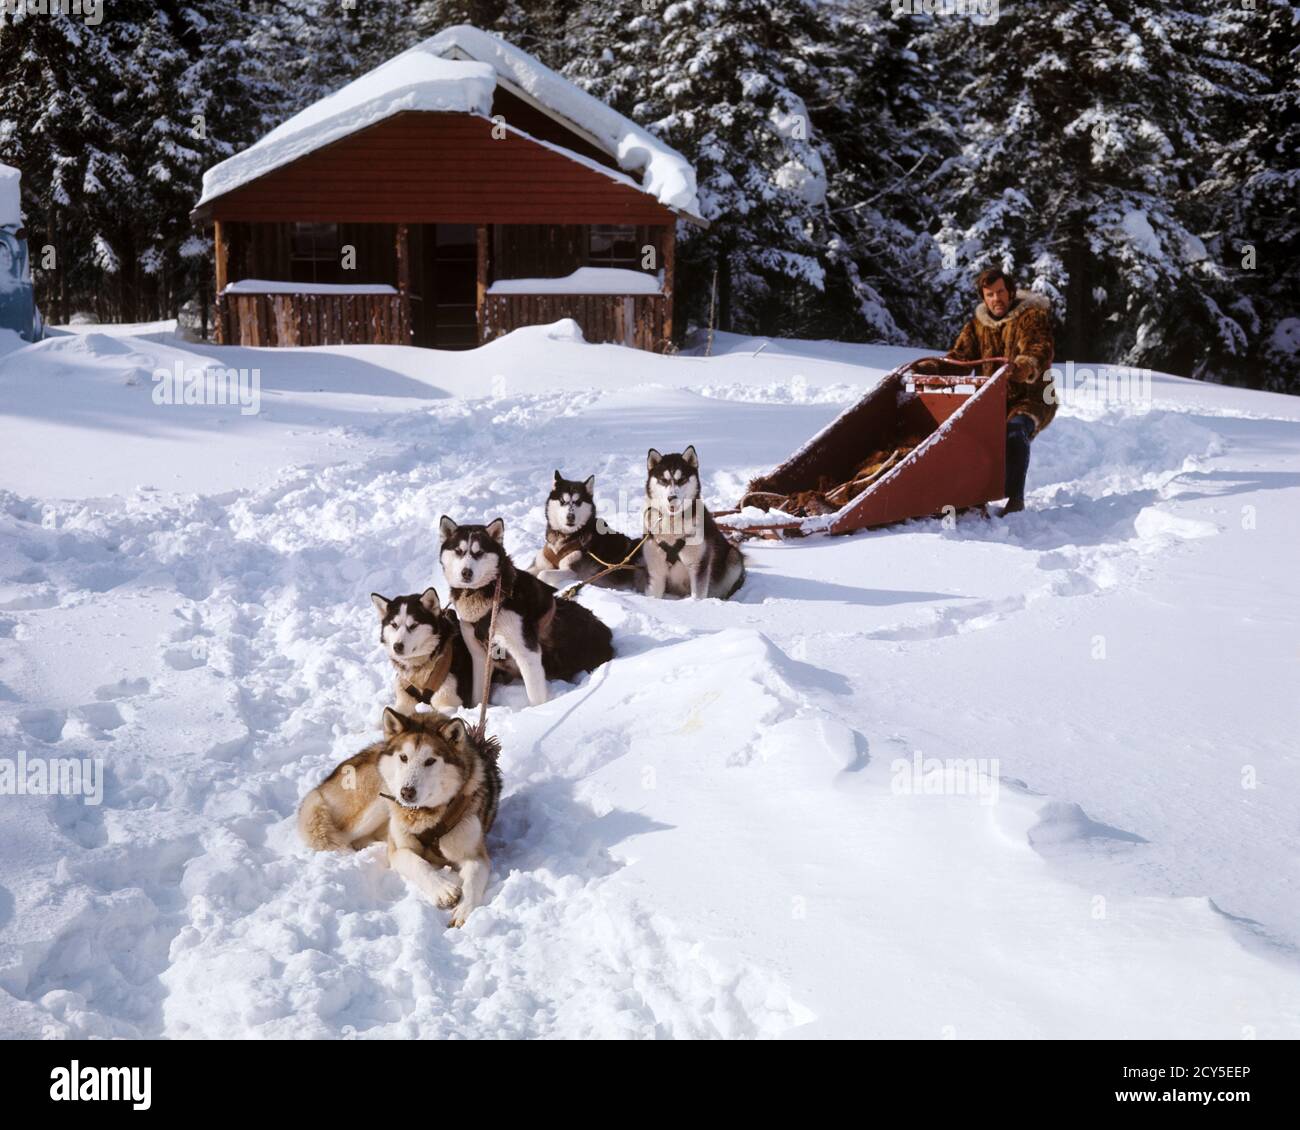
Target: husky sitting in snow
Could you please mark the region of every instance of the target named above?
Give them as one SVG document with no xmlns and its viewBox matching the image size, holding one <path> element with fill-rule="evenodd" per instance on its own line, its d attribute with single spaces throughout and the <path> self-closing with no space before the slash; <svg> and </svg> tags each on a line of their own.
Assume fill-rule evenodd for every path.
<svg viewBox="0 0 1300 1130">
<path fill-rule="evenodd" d="M 480 744 L 462 721 L 434 712 L 408 717 L 389 708 L 384 715 L 383 738 L 337 766 L 325 781 L 305 796 L 298 813 L 299 834 L 308 847 L 318 851 L 356 849 L 386 837 L 388 864 L 437 907 L 456 907 L 449 925 L 459 927 L 482 901 L 491 869 L 485 840 L 495 818 L 501 790 L 497 743 L 492 738 Z M 457 868 L 458 880 L 442 871 L 449 866 Z"/>
<path fill-rule="evenodd" d="M 471 697 L 473 674 L 471 655 L 463 637 L 455 610 L 450 606 L 442 609 L 436 590 L 430 587 L 424 593 L 387 598 L 372 592 L 371 597 L 380 618 L 380 637 L 394 669 L 395 708 L 404 714 L 414 714 L 420 702 L 444 712 L 476 705 L 478 700 Z M 494 645 L 493 685 L 519 680 L 518 668 L 503 650 Z"/>
<path fill-rule="evenodd" d="M 439 710 L 450 710 L 475 704 L 471 694 L 473 680 L 471 656 L 463 638 L 455 610 L 442 608 L 436 590 L 430 587 L 422 593 L 388 598 L 376 593 L 370 595 L 380 619 L 380 638 L 394 669 L 395 708 L 404 714 L 414 714 L 419 702 Z"/>
<path fill-rule="evenodd" d="M 556 587 L 593 578 L 607 566 L 620 563 L 637 549 L 636 540 L 609 528 L 597 517 L 594 499 L 594 475 L 581 482 L 566 480 L 556 469 L 553 487 L 545 506 L 547 525 L 546 541 L 528 572 Z M 644 589 L 645 577 L 638 551 L 624 568 L 616 570 L 592 582 L 601 587 Z"/>
<path fill-rule="evenodd" d="M 648 537 L 642 550 L 647 572 L 647 594 L 659 598 L 667 593 L 681 596 L 730 598 L 741 586 L 745 578 L 744 558 L 739 548 L 727 541 L 701 499 L 698 457 L 692 444 L 681 453 L 664 455 L 652 448 L 648 452 L 644 528 Z"/>
<path fill-rule="evenodd" d="M 554 588 L 516 568 L 503 547 L 504 521 L 498 518 L 487 525 L 459 525 L 445 515 L 440 519 L 440 560 L 473 664 L 473 696 L 477 702 L 482 693 L 495 584 L 501 578 L 501 597 L 495 637 L 518 666 L 532 706 L 548 701 L 547 678 L 569 680 L 613 658 L 612 632 L 587 609 L 573 600 L 556 600 Z"/>
</svg>

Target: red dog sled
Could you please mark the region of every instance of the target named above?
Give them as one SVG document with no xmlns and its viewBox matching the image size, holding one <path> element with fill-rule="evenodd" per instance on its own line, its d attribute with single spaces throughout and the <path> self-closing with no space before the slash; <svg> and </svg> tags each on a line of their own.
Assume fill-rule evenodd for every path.
<svg viewBox="0 0 1300 1130">
<path fill-rule="evenodd" d="M 1002 357 L 970 363 L 925 357 L 899 367 L 774 470 L 751 481 L 737 509 L 715 513 L 720 526 L 739 537 L 802 536 L 813 533 L 843 533 L 980 506 L 1004 496 L 1008 362 Z M 991 363 L 999 365 L 990 377 L 976 376 L 973 371 Z M 924 360 L 926 372 L 914 371 Z"/>
</svg>

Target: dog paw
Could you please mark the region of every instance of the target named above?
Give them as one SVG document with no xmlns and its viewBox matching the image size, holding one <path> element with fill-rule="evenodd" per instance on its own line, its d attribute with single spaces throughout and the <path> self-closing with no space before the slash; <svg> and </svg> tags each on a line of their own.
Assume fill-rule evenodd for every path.
<svg viewBox="0 0 1300 1130">
<path fill-rule="evenodd" d="M 441 877 L 429 882 L 423 893 L 434 905 L 441 909 L 447 909 L 456 905 L 460 898 L 461 892 L 458 885 Z"/>
<path fill-rule="evenodd" d="M 460 928 L 464 925 L 473 908 L 462 904 L 456 908 L 448 924 L 448 928 Z"/>
</svg>

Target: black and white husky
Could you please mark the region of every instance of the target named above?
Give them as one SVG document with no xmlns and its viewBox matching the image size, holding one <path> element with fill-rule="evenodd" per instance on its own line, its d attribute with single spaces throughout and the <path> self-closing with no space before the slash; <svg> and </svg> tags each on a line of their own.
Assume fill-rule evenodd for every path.
<svg viewBox="0 0 1300 1130">
<path fill-rule="evenodd" d="M 569 681 L 613 658 L 612 637 L 609 628 L 575 600 L 556 600 L 554 588 L 516 568 L 503 546 L 504 521 L 499 518 L 486 525 L 459 525 L 445 515 L 440 519 L 440 560 L 472 659 L 474 701 L 481 699 L 496 579 L 501 578 L 501 597 L 495 637 L 518 667 L 532 706 L 548 701 L 547 678 Z"/>
<path fill-rule="evenodd" d="M 647 572 L 647 594 L 658 598 L 668 594 L 697 598 L 714 597 L 727 599 L 741 587 L 745 578 L 744 558 L 739 548 L 727 541 L 702 500 L 697 453 L 690 445 L 682 453 L 664 455 L 652 448 L 648 452 L 644 527 L 648 537 L 642 550 Z"/>
<path fill-rule="evenodd" d="M 620 563 L 636 549 L 637 541 L 609 528 L 596 514 L 594 494 L 595 480 L 593 475 L 584 481 L 566 480 L 556 469 L 553 487 L 547 499 L 545 510 L 547 525 L 546 541 L 528 571 L 547 583 L 559 587 L 577 581 L 589 581 L 608 566 Z M 602 587 L 643 589 L 645 580 L 640 553 L 636 552 L 626 567 L 607 574 L 592 583 Z"/>
<path fill-rule="evenodd" d="M 438 710 L 448 711 L 477 705 L 478 699 L 472 698 L 473 668 L 470 650 L 464 639 L 456 612 L 452 606 L 441 607 L 436 589 L 430 588 L 421 593 L 388 598 L 376 593 L 370 594 L 381 623 L 380 638 L 394 669 L 394 706 L 402 714 L 413 715 L 419 702 Z M 512 682 L 519 678 L 519 671 L 509 656 L 497 649 L 494 656 L 493 685 Z"/>
<path fill-rule="evenodd" d="M 462 635 L 457 615 L 452 608 L 442 609 L 436 589 L 430 588 L 421 593 L 388 598 L 373 592 L 370 597 L 380 618 L 380 638 L 394 669 L 395 707 L 401 714 L 414 715 L 418 702 L 445 711 L 476 704 L 471 695 L 473 680 L 471 655 Z"/>
</svg>

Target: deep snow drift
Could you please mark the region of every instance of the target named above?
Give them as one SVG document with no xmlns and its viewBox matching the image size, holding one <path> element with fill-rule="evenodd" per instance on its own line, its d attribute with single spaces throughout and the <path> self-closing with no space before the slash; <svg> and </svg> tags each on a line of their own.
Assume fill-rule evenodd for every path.
<svg viewBox="0 0 1300 1130">
<path fill-rule="evenodd" d="M 372 739 L 389 687 L 368 592 L 410 592 L 434 580 L 436 519 L 506 518 L 508 545 L 522 564 L 540 543 L 551 472 L 595 476 L 614 524 L 633 529 L 647 448 L 699 447 L 710 501 L 721 507 L 911 351 L 721 337 L 717 357 L 661 357 L 578 341 L 564 324 L 522 331 L 470 354 L 373 347 L 278 351 L 189 346 L 154 326 L 132 335 L 89 328 L 0 356 L 0 758 L 103 758 L 103 804 L 72 797 L 0 796 L 0 1034 L 129 1036 L 1197 1036 L 1300 1036 L 1300 909 L 1295 895 L 1297 519 L 1300 514 L 1300 401 L 1157 376 L 1152 408 L 1067 406 L 1035 446 L 1029 511 L 1005 521 L 920 522 L 846 538 L 751 546 L 748 584 L 735 602 L 671 602 L 601 591 L 581 598 L 614 628 L 618 660 L 535 709 L 512 687 L 492 712 L 506 783 L 487 904 L 457 933 L 386 868 L 376 847 L 348 858 L 309 855 L 293 835 L 296 802 L 331 766 Z M 203 363 L 260 368 L 260 412 L 154 403 L 152 373 Z"/>
</svg>

